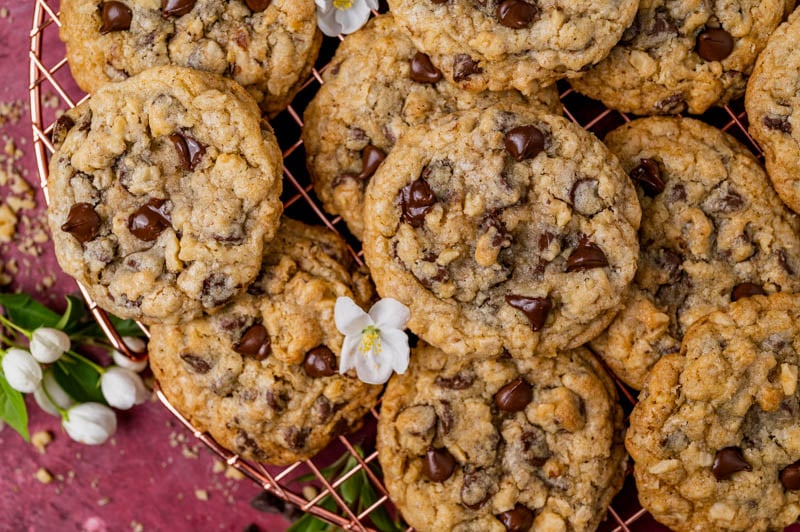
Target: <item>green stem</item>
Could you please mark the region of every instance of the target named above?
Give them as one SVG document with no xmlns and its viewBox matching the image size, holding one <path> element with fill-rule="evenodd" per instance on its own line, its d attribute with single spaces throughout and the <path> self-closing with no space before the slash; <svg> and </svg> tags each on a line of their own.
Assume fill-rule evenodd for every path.
<svg viewBox="0 0 800 532">
<path fill-rule="evenodd" d="M 13 340 L 0 333 L 0 342 L 4 343 L 4 344 L 8 345 L 9 348 L 15 348 L 24 349 L 24 347 Z"/>
<path fill-rule="evenodd" d="M 31 339 L 32 333 L 25 329 L 12 322 L 0 314 L 0 324 L 2 324 L 9 328 L 14 330 L 25 336 L 26 338 Z"/>
<path fill-rule="evenodd" d="M 68 415 L 67 411 L 59 406 L 52 397 L 47 389 L 46 385 L 43 382 L 41 387 L 45 395 L 52 405 L 58 412 L 61 416 L 63 420 L 68 420 Z"/>
<path fill-rule="evenodd" d="M 90 359 L 74 351 L 69 350 L 65 352 L 65 357 L 80 361 L 90 366 L 102 376 L 107 370 L 106 368 L 96 363 Z"/>
</svg>

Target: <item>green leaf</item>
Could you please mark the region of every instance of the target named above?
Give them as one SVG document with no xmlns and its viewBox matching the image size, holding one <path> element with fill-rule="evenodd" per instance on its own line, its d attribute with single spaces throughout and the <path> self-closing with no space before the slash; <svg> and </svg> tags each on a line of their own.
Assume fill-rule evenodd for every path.
<svg viewBox="0 0 800 532">
<path fill-rule="evenodd" d="M 143 336 L 143 331 L 135 321 L 128 319 L 124 320 L 114 316 L 110 316 L 110 320 L 120 335 L 121 336 Z"/>
<path fill-rule="evenodd" d="M 100 374 L 91 366 L 79 360 L 67 359 L 62 357 L 57 363 L 52 366 L 53 371 L 53 375 L 56 381 L 64 390 L 69 395 L 75 400 L 80 403 L 89 402 L 98 402 L 104 404 L 106 403 L 99 386 Z"/>
<path fill-rule="evenodd" d="M 359 500 L 365 478 L 363 471 L 358 472 L 343 482 L 340 486 L 340 490 L 343 498 L 348 506 L 352 506 Z M 358 463 L 352 455 L 347 462 L 344 472 L 352 470 Z"/>
<path fill-rule="evenodd" d="M 67 307 L 65 311 L 55 326 L 56 329 L 62 330 L 62 331 L 66 329 L 72 319 L 73 314 L 74 302 L 74 298 L 70 296 L 66 296 L 67 303 Z"/>
<path fill-rule="evenodd" d="M 17 432 L 22 436 L 25 441 L 29 441 L 28 420 L 27 410 L 22 393 L 10 387 L 0 367 L 0 418 L 7 423 Z"/>
<path fill-rule="evenodd" d="M 335 527 L 310 514 L 306 514 L 287 529 L 287 532 L 324 532 L 336 529 Z M 337 506 L 333 498 L 328 495 L 319 501 L 316 505 L 333 512 L 337 511 Z"/>
<path fill-rule="evenodd" d="M 0 294 L 0 305 L 6 309 L 9 319 L 19 326 L 30 331 L 42 326 L 47 327 L 53 327 L 58 323 L 60 319 L 59 315 L 36 301 L 26 294 Z"/>
</svg>

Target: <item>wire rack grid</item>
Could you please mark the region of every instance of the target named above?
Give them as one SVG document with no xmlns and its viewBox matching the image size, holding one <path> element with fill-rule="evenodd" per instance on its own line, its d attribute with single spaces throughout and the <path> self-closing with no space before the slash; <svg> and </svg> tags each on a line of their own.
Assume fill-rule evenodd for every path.
<svg viewBox="0 0 800 532">
<path fill-rule="evenodd" d="M 317 457 L 280 468 L 249 461 L 222 447 L 209 435 L 198 430 L 172 406 L 162 392 L 157 389 L 158 399 L 192 434 L 220 458 L 272 494 L 323 520 L 347 530 L 375 531 L 369 515 L 382 506 L 395 516 L 395 511 L 378 474 L 373 470 L 377 465 L 377 453 L 374 448 L 375 423 L 380 413 L 373 407 L 365 422 L 365 427 L 354 436 L 341 436 Z M 60 111 L 76 106 L 87 97 L 76 86 L 70 75 L 63 45 L 58 39 L 58 0 L 35 0 L 29 51 L 29 84 L 31 120 L 34 151 L 41 187 L 47 201 L 48 159 L 53 150 L 50 134 Z M 321 76 L 341 39 L 325 38 L 317 64 L 292 104 L 272 121 L 284 158 L 284 187 L 283 200 L 285 211 L 290 217 L 310 223 L 322 224 L 348 240 L 355 261 L 362 262 L 359 243 L 349 235 L 343 221 L 324 212 L 315 196 L 305 168 L 305 154 L 300 137 L 303 110 L 323 82 Z M 581 96 L 564 84 L 559 86 L 565 114 L 572 121 L 602 138 L 606 133 L 631 119 L 625 114 L 607 109 L 597 102 Z M 656 522 L 639 504 L 630 473 L 623 489 L 612 502 L 607 518 L 598 529 L 604 532 L 623 532 L 669 530 Z M 741 100 L 721 108 L 712 109 L 700 118 L 737 138 L 763 160 L 760 149 L 747 131 L 747 120 Z M 347 505 L 341 492 L 342 483 L 363 470 L 379 497 L 374 503 L 360 510 Z M 143 359 L 147 354 L 132 352 L 123 342 L 104 311 L 97 306 L 84 287 L 78 285 L 93 315 L 115 347 L 133 359 Z M 358 463 L 355 467 L 335 478 L 327 479 L 320 470 L 336 455 L 347 452 Z M 636 402 L 634 392 L 616 380 L 624 410 L 629 413 Z M 318 491 L 312 499 L 306 499 L 296 478 L 310 474 Z M 328 495 L 335 502 L 337 511 L 333 512 L 320 505 Z M 362 456 L 356 447 L 357 436 L 367 443 L 367 452 Z M 145 326 L 142 331 L 149 336 Z"/>
</svg>

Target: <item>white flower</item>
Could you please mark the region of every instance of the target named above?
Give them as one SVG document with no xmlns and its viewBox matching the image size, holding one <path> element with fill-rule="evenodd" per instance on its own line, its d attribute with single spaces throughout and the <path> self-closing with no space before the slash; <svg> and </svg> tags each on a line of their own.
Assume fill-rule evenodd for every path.
<svg viewBox="0 0 800 532">
<path fill-rule="evenodd" d="M 41 384 L 34 392 L 34 398 L 42 410 L 54 416 L 61 416 L 56 406 L 62 409 L 68 409 L 74 404 L 74 400 L 65 392 L 55 379 L 52 370 L 48 370 L 44 372 Z"/>
<path fill-rule="evenodd" d="M 147 359 L 136 361 L 132 360 L 117 350 L 112 350 L 112 357 L 115 364 L 138 373 L 144 370 L 147 366 Z M 146 344 L 141 338 L 135 337 L 123 337 L 122 339 L 126 346 L 132 351 L 136 353 L 144 353 L 146 350 Z"/>
<path fill-rule="evenodd" d="M 104 397 L 110 406 L 122 410 L 126 410 L 137 404 L 144 402 L 149 395 L 146 388 L 143 383 L 141 377 L 131 370 L 115 366 L 110 366 L 103 374 L 100 381 L 101 389 Z"/>
<path fill-rule="evenodd" d="M 68 410 L 63 421 L 63 427 L 71 438 L 75 441 L 89 445 L 98 445 L 103 443 L 116 432 L 117 420 L 114 411 L 105 405 L 90 402 L 76 405 Z"/>
<path fill-rule="evenodd" d="M 38 362 L 45 363 L 52 363 L 59 359 L 71 346 L 70 337 L 65 333 L 57 329 L 41 327 L 33 331 L 29 347 L 32 355 Z"/>
<path fill-rule="evenodd" d="M 409 353 L 408 338 L 404 330 L 410 315 L 409 309 L 397 300 L 390 298 L 381 299 L 366 313 L 349 297 L 338 297 L 335 306 L 335 322 L 337 327 L 345 336 L 340 361 L 340 374 L 354 367 L 360 380 L 369 384 L 384 384 L 389 378 L 394 370 L 401 375 L 406 371 L 409 361 Z"/>
<path fill-rule="evenodd" d="M 5 354 L 2 359 L 2 367 L 6 380 L 13 389 L 23 393 L 29 393 L 34 391 L 38 388 L 42 378 L 42 370 L 39 364 L 28 351 L 17 348 L 11 348 Z"/>
<path fill-rule="evenodd" d="M 340 34 L 350 34 L 364 25 L 370 17 L 370 10 L 378 10 L 378 0 L 315 0 L 317 7 L 317 19 L 319 28 L 326 36 L 336 36 Z"/>
</svg>

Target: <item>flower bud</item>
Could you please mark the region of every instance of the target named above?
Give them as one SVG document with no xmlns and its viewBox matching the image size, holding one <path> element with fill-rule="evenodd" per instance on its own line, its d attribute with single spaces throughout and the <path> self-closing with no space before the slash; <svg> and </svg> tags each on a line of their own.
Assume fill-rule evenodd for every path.
<svg viewBox="0 0 800 532">
<path fill-rule="evenodd" d="M 112 350 L 112 356 L 114 364 L 138 373 L 144 370 L 147 366 L 147 360 L 135 361 L 132 360 L 117 350 Z M 146 344 L 141 338 L 135 337 L 123 337 L 122 340 L 129 349 L 137 353 L 144 353 L 146 350 Z"/>
<path fill-rule="evenodd" d="M 29 347 L 32 355 L 38 362 L 45 363 L 52 363 L 59 359 L 70 347 L 71 343 L 68 335 L 59 329 L 41 327 L 33 331 Z"/>
<path fill-rule="evenodd" d="M 69 409 L 63 422 L 63 427 L 71 438 L 75 441 L 89 445 L 98 445 L 103 443 L 116 432 L 117 420 L 114 411 L 104 405 L 92 402 L 75 405 Z"/>
<path fill-rule="evenodd" d="M 68 409 L 74 404 L 74 400 L 65 392 L 55 379 L 52 370 L 47 369 L 44 373 L 41 386 L 34 391 L 34 398 L 41 409 L 50 414 L 56 416 L 60 416 L 60 413 L 53 403 L 62 409 Z"/>
<path fill-rule="evenodd" d="M 101 388 L 103 395 L 110 406 L 122 410 L 126 410 L 137 404 L 144 402 L 147 398 L 149 394 L 141 379 L 138 374 L 130 370 L 116 366 L 110 366 L 101 377 Z"/>
<path fill-rule="evenodd" d="M 29 393 L 35 391 L 39 386 L 42 379 L 42 371 L 41 367 L 28 351 L 16 348 L 11 348 L 4 355 L 2 361 L 2 367 L 6 380 L 12 388 L 23 393 Z"/>
</svg>

